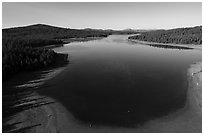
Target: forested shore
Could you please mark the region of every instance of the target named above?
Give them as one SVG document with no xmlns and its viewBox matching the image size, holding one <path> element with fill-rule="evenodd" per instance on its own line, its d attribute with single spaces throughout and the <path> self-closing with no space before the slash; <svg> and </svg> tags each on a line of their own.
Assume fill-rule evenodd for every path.
<svg viewBox="0 0 204 135">
<path fill-rule="evenodd" d="M 136 32 L 132 31 L 119 31 L 107 30 L 85 29 L 73 29 L 56 27 L 47 25 L 38 24 L 36 25 L 4 29 L 2 31 L 2 68 L 3 92 L 3 120 L 3 132 L 23 132 L 33 127 L 38 125 L 27 126 L 24 128 L 17 129 L 16 126 L 20 123 L 14 123 L 10 124 L 6 122 L 14 115 L 25 110 L 38 107 L 47 104 L 51 103 L 43 101 L 37 101 L 42 98 L 30 99 L 26 99 L 29 97 L 33 97 L 29 94 L 33 94 L 33 90 L 28 88 L 14 88 L 10 84 L 7 89 L 5 84 L 9 82 L 10 79 L 19 73 L 26 72 L 30 73 L 30 71 L 33 71 L 50 68 L 60 67 L 69 62 L 68 58 L 68 54 L 61 54 L 57 53 L 50 49 L 50 48 L 61 45 L 76 41 L 87 41 L 96 39 L 100 39 L 112 34 L 132 34 Z"/>
<path fill-rule="evenodd" d="M 2 63 L 3 81 L 7 80 L 17 73 L 24 71 L 31 71 L 35 70 L 52 65 L 59 55 L 52 50 L 48 49 L 47 46 L 52 45 L 62 45 L 65 43 L 69 43 L 64 39 L 78 38 L 101 37 L 106 37 L 111 33 L 103 32 L 105 31 L 82 30 L 63 28 L 46 25 L 40 24 L 36 24 L 38 25 L 33 25 L 24 27 L 20 27 L 5 29 L 2 30 Z M 67 61 L 67 53 L 62 60 Z M 62 57 L 62 55 L 59 56 Z"/>
<path fill-rule="evenodd" d="M 182 28 L 166 30 L 156 30 L 139 32 L 131 30 L 129 31 L 116 31 L 112 30 L 90 29 L 77 29 L 63 28 L 41 24 L 32 25 L 23 27 L 10 28 L 2 30 L 2 61 L 3 81 L 8 80 L 12 76 L 17 73 L 23 71 L 31 71 L 52 65 L 58 54 L 48 48 L 53 45 L 61 45 L 75 41 L 81 40 L 86 41 L 90 39 L 96 38 L 102 38 L 112 34 L 139 34 L 134 36 L 129 37 L 129 39 L 136 40 L 152 42 L 161 43 L 189 44 L 193 44 L 197 45 L 202 44 L 202 26 L 198 26 L 189 28 Z"/>
<path fill-rule="evenodd" d="M 140 33 L 139 35 L 132 36 L 127 39 L 130 39 L 144 41 L 160 43 L 165 43 L 182 44 L 191 44 L 198 45 L 202 44 L 202 26 L 195 26 L 197 27 L 181 28 L 166 30 L 157 30 Z"/>
</svg>

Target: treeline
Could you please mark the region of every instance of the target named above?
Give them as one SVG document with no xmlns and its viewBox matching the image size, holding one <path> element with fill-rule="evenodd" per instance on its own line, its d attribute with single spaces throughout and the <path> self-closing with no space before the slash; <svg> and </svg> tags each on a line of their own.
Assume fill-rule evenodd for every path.
<svg viewBox="0 0 204 135">
<path fill-rule="evenodd" d="M 79 38 L 100 37 L 106 37 L 112 34 L 134 34 L 138 32 L 130 30 L 122 31 L 107 30 L 97 29 L 73 29 L 56 27 L 42 24 L 35 24 L 37 25 L 32 25 L 24 27 L 20 27 L 4 29 L 2 31 L 2 60 L 3 80 L 7 80 L 9 78 L 13 75 L 21 71 L 28 71 L 37 69 L 51 65 L 59 55 L 53 51 L 45 49 L 44 47 L 50 45 L 61 45 L 68 42 L 67 41 L 71 42 L 70 38 Z"/>
<path fill-rule="evenodd" d="M 202 44 L 202 26 L 195 26 L 197 27 L 184 28 L 180 28 L 168 30 L 158 30 L 154 31 L 144 32 L 139 35 L 137 35 L 129 37 L 129 39 L 134 39 L 138 40 L 152 42 L 163 43 L 167 43 L 184 44 L 196 44 L 194 45 Z"/>
<path fill-rule="evenodd" d="M 34 47 L 39 47 L 47 45 L 56 44 L 61 44 L 63 43 L 62 39 L 73 38 L 77 38 L 96 37 L 107 37 L 110 33 L 99 31 L 81 30 L 73 29 L 63 28 L 46 25 L 40 24 L 36 24 L 38 25 L 33 25 L 25 27 L 19 27 L 15 28 L 3 29 L 2 34 L 4 42 L 4 43 L 9 44 L 8 42 L 16 43 L 20 42 L 22 46 L 23 45 Z"/>
<path fill-rule="evenodd" d="M 5 29 L 2 30 L 2 65 L 3 81 L 7 80 L 12 76 L 17 73 L 23 71 L 30 71 L 42 68 L 42 67 L 46 67 L 54 63 L 54 62 L 59 56 L 63 58 L 61 59 L 66 61 L 66 59 L 67 55 L 62 56 L 61 54 L 57 54 L 52 50 L 50 50 L 43 48 L 44 46 L 58 44 L 62 44 L 64 43 L 62 39 L 71 38 L 75 38 L 98 37 L 105 37 L 109 34 L 101 31 L 78 30 L 62 28 L 45 25 L 39 24 L 37 25 L 33 25 L 25 27 L 21 27 Z"/>
<path fill-rule="evenodd" d="M 19 45 L 18 47 L 13 48 L 9 50 L 3 50 L 2 57 L 2 71 L 3 81 L 7 80 L 12 76 L 17 73 L 23 71 L 31 71 L 52 65 L 54 61 L 58 56 L 59 55 L 52 50 L 35 48 L 34 48 L 27 46 L 23 46 Z M 68 56 L 63 56 L 66 57 Z"/>
<path fill-rule="evenodd" d="M 106 33 L 107 35 L 118 34 L 122 35 L 125 34 L 136 34 L 146 31 L 144 30 L 135 30 L 129 29 L 123 30 L 119 30 L 105 29 L 107 30 L 99 29 L 93 29 L 87 28 L 83 30 L 94 31 L 98 31 Z"/>
</svg>

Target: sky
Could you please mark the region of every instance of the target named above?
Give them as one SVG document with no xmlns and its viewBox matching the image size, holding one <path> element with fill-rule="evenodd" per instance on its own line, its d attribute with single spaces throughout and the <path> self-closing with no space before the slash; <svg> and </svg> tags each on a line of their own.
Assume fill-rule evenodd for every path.
<svg viewBox="0 0 204 135">
<path fill-rule="evenodd" d="M 195 26 L 202 25 L 202 2 L 174 2 L 170 3 L 166 2 L 161 3 L 155 2 L 143 2 L 145 3 L 137 2 L 128 2 L 98 3 L 100 2 L 92 3 L 88 2 L 84 3 L 58 2 L 60 3 L 55 2 L 51 3 L 32 2 L 24 3 L 20 2 L 16 3 L 12 2 L 3 2 L 2 7 L 2 27 L 6 28 L 31 25 L 32 24 L 45 24 L 62 27 L 71 28 L 75 28 L 79 29 L 84 28 L 111 29 L 119 30 L 124 29 L 168 29 L 182 27 L 190 27 Z"/>
</svg>

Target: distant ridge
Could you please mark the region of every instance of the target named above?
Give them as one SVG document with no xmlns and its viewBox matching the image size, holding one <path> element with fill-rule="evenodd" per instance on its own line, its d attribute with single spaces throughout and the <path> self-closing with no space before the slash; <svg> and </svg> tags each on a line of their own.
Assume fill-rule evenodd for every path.
<svg viewBox="0 0 204 135">
<path fill-rule="evenodd" d="M 33 25 L 18 27 L 11 28 L 7 28 L 2 30 L 4 38 L 5 37 L 10 37 L 10 35 L 15 35 L 16 38 L 22 38 L 23 36 L 31 39 L 35 38 L 40 39 L 47 39 L 52 40 L 68 38 L 76 38 L 93 37 L 107 37 L 105 36 L 109 35 L 102 31 L 92 31 L 76 29 L 65 28 L 59 27 L 43 24 L 33 24 Z"/>
<path fill-rule="evenodd" d="M 86 32 L 97 32 L 109 35 L 112 34 L 130 34 L 134 33 L 133 34 L 138 32 L 140 31 L 134 30 L 120 30 L 104 29 L 94 29 L 90 28 L 78 29 L 66 28 L 55 26 L 44 24 L 32 24 L 32 25 L 16 27 L 8 28 L 3 29 L 3 31 L 8 32 L 18 31 L 19 30 L 26 31 L 30 30 L 29 31 L 35 30 L 36 31 L 43 32 L 44 30 L 48 31 L 52 30 L 53 31 L 58 31 L 58 33 L 64 33 L 65 31 L 69 32 L 68 31 L 72 30 L 72 32 L 74 31 L 83 32 L 81 33 Z M 40 33 L 35 33 L 38 34 Z"/>
<path fill-rule="evenodd" d="M 19 26 L 16 27 L 4 28 L 4 30 L 9 29 L 15 29 L 20 28 L 24 28 L 28 27 L 29 29 L 29 27 L 38 28 L 45 28 L 45 27 L 49 28 L 53 27 L 57 28 L 61 28 L 62 27 L 55 26 L 44 24 L 30 24 L 32 25 L 21 26 L 17 27 Z"/>
<path fill-rule="evenodd" d="M 27 26 L 20 27 L 8 28 L 2 30 L 2 64 L 3 80 L 5 81 L 17 73 L 24 71 L 34 71 L 34 70 L 49 66 L 60 60 L 57 58 L 61 58 L 62 63 L 67 62 L 67 54 L 58 54 L 51 50 L 46 47 L 49 46 L 60 46 L 66 43 L 72 42 L 68 39 L 73 38 L 83 38 L 85 39 L 89 37 L 106 37 L 110 34 L 102 31 L 94 31 L 82 30 L 63 28 L 42 24 L 35 24 Z"/>
</svg>

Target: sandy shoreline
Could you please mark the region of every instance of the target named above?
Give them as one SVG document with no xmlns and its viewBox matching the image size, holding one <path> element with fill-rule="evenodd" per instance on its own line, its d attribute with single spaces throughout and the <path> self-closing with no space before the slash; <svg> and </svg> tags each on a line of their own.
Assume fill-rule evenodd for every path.
<svg viewBox="0 0 204 135">
<path fill-rule="evenodd" d="M 165 43 L 160 43 L 152 42 L 144 41 L 133 39 L 128 39 L 129 41 L 137 43 L 144 44 L 149 45 L 147 44 L 157 45 L 161 45 L 176 46 L 183 47 L 187 47 L 199 50 L 202 50 L 202 45 L 198 45 L 188 44 L 179 44 Z"/>
<path fill-rule="evenodd" d="M 198 133 L 202 132 L 202 87 L 202 64 L 203 63 L 199 62 L 191 65 L 188 71 L 188 77 L 189 85 L 187 95 L 187 101 L 185 107 L 181 109 L 176 112 L 160 118 L 153 120 L 148 121 L 147 123 L 140 127 L 136 128 L 122 128 L 99 126 L 95 126 L 90 129 L 90 125 L 81 123 L 73 117 L 73 115 L 68 111 L 58 102 L 51 98 L 47 97 L 46 101 L 54 102 L 54 103 L 26 110 L 18 114 L 13 120 L 9 121 L 9 123 L 13 123 L 23 121 L 23 122 L 17 125 L 17 129 L 28 126 L 39 125 L 30 129 L 25 132 L 29 132 L 35 133 L 64 132 L 105 132 L 116 132 L 114 133 L 123 132 L 164 132 L 162 133 L 169 132 L 191 132 Z M 42 97 L 36 93 L 35 93 L 36 97 Z"/>
</svg>

